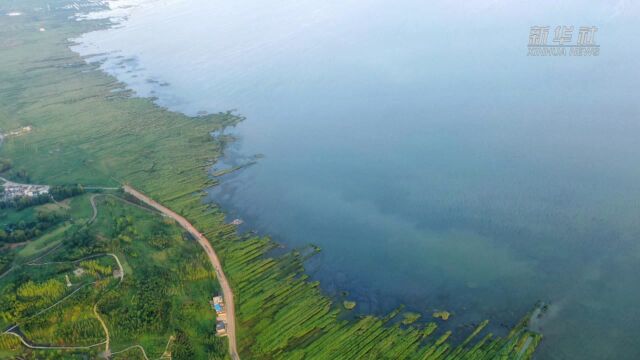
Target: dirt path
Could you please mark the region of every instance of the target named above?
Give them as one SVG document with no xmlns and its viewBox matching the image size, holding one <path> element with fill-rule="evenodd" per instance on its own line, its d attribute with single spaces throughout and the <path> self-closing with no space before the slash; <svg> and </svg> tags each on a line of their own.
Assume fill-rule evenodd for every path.
<svg viewBox="0 0 640 360">
<path fill-rule="evenodd" d="M 49 350 L 84 350 L 103 345 L 105 345 L 105 349 L 103 356 L 108 359 L 111 355 L 110 348 L 110 334 L 108 328 L 98 312 L 97 303 L 93 306 L 93 312 L 105 332 L 106 340 L 96 344 L 85 346 L 38 346 L 30 343 L 19 333 L 14 331 L 21 324 L 17 323 L 4 330 L 0 335 L 9 335 L 17 337 L 25 346 L 32 349 Z M 54 264 L 78 263 L 84 260 L 106 256 L 110 256 L 114 258 L 119 268 L 119 281 L 118 285 L 121 284 L 124 278 L 124 269 L 117 255 L 112 253 L 96 254 L 85 257 L 77 260 L 65 261 L 58 261 L 42 263 L 36 263 L 41 259 L 60 246 L 60 244 L 37 258 L 24 264 L 30 266 L 44 266 Z M 27 320 L 32 319 L 53 308 L 71 297 L 86 286 L 96 282 L 83 284 L 74 291 L 47 308 L 29 317 Z M 92 223 L 96 218 L 98 214 L 98 209 L 95 200 L 100 194 L 90 196 L 90 202 L 93 209 L 93 215 L 88 224 Z M 0 276 L 2 278 L 16 268 L 16 265 Z M 133 347 L 139 347 L 142 351 L 145 359 L 148 359 L 144 350 L 141 346 L 137 345 Z M 165 350 L 165 354 L 171 341 L 171 337 Z"/>
<path fill-rule="evenodd" d="M 7 271 L 0 275 L 0 279 L 1 279 L 10 273 L 14 270 L 15 270 L 16 266 L 12 266 L 12 267 L 7 270 Z"/>
<path fill-rule="evenodd" d="M 97 303 L 93 306 L 93 310 L 94 314 L 100 323 L 105 333 L 106 338 L 105 345 L 105 353 L 108 358 L 108 354 L 110 354 L 110 334 L 107 327 L 105 323 L 98 312 L 97 307 Z"/>
<path fill-rule="evenodd" d="M 146 196 L 128 185 L 124 185 L 123 188 L 125 192 L 133 196 L 139 200 L 152 207 L 175 220 L 194 237 L 203 248 L 208 256 L 212 265 L 214 268 L 223 291 L 224 300 L 227 311 L 227 332 L 229 340 L 229 349 L 232 360 L 240 360 L 237 351 L 235 327 L 235 310 L 233 293 L 225 274 L 224 274 L 220 260 L 206 237 L 202 234 L 191 224 L 183 217 Z"/>
<path fill-rule="evenodd" d="M 119 351 L 111 353 L 110 355 L 113 355 L 125 352 L 135 348 L 140 349 L 145 360 L 150 360 L 147 355 L 145 350 L 142 346 L 138 345 L 134 345 L 132 346 L 131 346 Z"/>
<path fill-rule="evenodd" d="M 53 264 L 59 264 L 78 263 L 82 261 L 101 257 L 105 256 L 109 256 L 113 257 L 117 264 L 119 268 L 120 273 L 118 277 L 121 283 L 124 277 L 124 269 L 122 265 L 118 256 L 113 253 L 104 253 L 100 254 L 96 254 L 84 257 L 80 259 L 75 260 L 63 261 L 56 261 L 40 263 L 36 263 L 37 259 L 33 261 L 25 264 L 28 266 L 45 266 Z"/>
<path fill-rule="evenodd" d="M 25 242 L 13 243 L 8 243 L 2 246 L 0 246 L 0 251 L 9 250 L 14 250 L 18 248 L 19 247 L 25 246 L 29 244 L 29 241 L 23 241 Z M 1 275 L 0 278 L 2 277 Z"/>
<path fill-rule="evenodd" d="M 89 224 L 93 223 L 96 219 L 98 215 L 98 211 L 97 206 L 95 200 L 98 195 L 96 194 L 97 195 L 92 195 L 89 200 L 92 207 L 93 213 L 91 219 L 86 223 Z"/>
<path fill-rule="evenodd" d="M 57 249 L 63 244 L 61 243 L 48 250 L 42 255 L 35 259 L 29 262 L 34 262 L 46 256 Z M 0 275 L 0 279 L 1 279 L 13 271 L 21 266 L 23 264 L 14 264 L 13 266 L 4 273 Z"/>
<path fill-rule="evenodd" d="M 86 346 L 42 346 L 32 345 L 25 340 L 23 336 L 11 331 L 7 331 L 2 334 L 5 334 L 17 337 L 21 341 L 23 345 L 31 349 L 46 350 L 87 350 L 97 346 L 103 345 L 105 342 L 95 344 Z"/>
</svg>

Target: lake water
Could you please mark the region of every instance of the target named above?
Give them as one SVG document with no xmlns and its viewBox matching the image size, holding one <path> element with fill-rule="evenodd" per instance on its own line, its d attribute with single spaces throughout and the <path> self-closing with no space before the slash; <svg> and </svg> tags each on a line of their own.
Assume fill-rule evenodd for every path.
<svg viewBox="0 0 640 360">
<path fill-rule="evenodd" d="M 546 335 L 538 357 L 542 359 L 640 359 L 640 281 L 640 132 L 638 22 L 640 6 L 630 1 L 423 1 L 283 0 L 275 3 L 255 0 L 122 0 L 109 3 L 113 10 L 88 17 L 113 17 L 116 27 L 83 35 L 74 49 L 96 61 L 142 96 L 156 96 L 160 105 L 189 114 L 235 109 L 248 119 L 231 132 L 239 138 L 218 168 L 246 162 L 261 153 L 258 163 L 227 177 L 210 193 L 231 215 L 245 221 L 243 228 L 270 235 L 291 249 L 314 243 L 324 251 L 309 263 L 309 270 L 332 296 L 346 290 L 362 312 L 385 313 L 400 304 L 428 315 L 437 308 L 455 313 L 447 326 L 452 328 L 489 318 L 497 331 L 511 326 L 539 300 L 551 304 L 548 316 L 534 325 Z M 597 26 L 596 42 L 602 46 L 598 57 L 527 57 L 530 26 L 550 25 L 549 44 L 556 25 L 574 25 L 574 43 L 580 26 Z"/>
</svg>

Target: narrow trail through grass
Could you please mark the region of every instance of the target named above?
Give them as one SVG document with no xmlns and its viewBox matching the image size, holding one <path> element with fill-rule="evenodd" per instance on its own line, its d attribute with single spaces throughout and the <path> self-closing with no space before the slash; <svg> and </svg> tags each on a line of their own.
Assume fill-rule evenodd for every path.
<svg viewBox="0 0 640 360">
<path fill-rule="evenodd" d="M 100 323 L 105 333 L 106 338 L 105 345 L 105 353 L 107 357 L 110 352 L 110 336 L 108 328 L 106 324 L 100 315 L 97 309 L 97 308 L 98 303 L 94 304 L 93 309 L 94 314 Z"/>
</svg>

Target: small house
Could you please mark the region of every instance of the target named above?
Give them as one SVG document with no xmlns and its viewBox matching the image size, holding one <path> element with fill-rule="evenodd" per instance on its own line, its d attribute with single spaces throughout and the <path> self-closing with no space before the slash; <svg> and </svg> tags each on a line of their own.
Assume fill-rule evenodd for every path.
<svg viewBox="0 0 640 360">
<path fill-rule="evenodd" d="M 226 331 L 226 326 L 224 322 L 220 321 L 219 320 L 216 324 L 216 335 L 220 336 L 224 336 L 227 334 Z"/>
</svg>

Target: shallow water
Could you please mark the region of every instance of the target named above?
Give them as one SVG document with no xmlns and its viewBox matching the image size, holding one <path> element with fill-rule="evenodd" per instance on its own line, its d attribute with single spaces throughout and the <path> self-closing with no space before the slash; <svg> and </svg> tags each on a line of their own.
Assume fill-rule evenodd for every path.
<svg viewBox="0 0 640 360">
<path fill-rule="evenodd" d="M 540 299 L 552 304 L 547 317 L 534 325 L 546 334 L 539 358 L 578 359 L 640 359 L 640 309 L 635 305 L 640 293 L 636 274 L 640 269 L 640 169 L 638 165 L 640 124 L 638 50 L 634 45 L 640 6 L 623 1 L 519 2 L 439 1 L 429 4 L 411 0 L 393 2 L 284 0 L 280 2 L 197 0 L 112 1 L 113 12 L 95 16 L 115 16 L 119 22 L 113 29 L 85 34 L 74 49 L 84 55 L 108 53 L 91 58 L 143 96 L 156 96 L 160 105 L 190 114 L 236 109 L 248 119 L 232 131 L 239 138 L 218 168 L 249 161 L 252 155 L 263 154 L 256 164 L 223 179 L 222 185 L 211 190 L 212 198 L 251 229 L 270 235 L 291 248 L 317 243 L 324 251 L 308 265 L 312 273 L 332 295 L 347 290 L 363 312 L 383 313 L 402 303 L 427 314 L 439 308 L 453 311 L 450 327 L 490 318 L 497 329 L 511 326 Z M 599 57 L 527 57 L 529 27 L 535 25 L 599 26 L 596 41 L 602 46 Z"/>
</svg>

